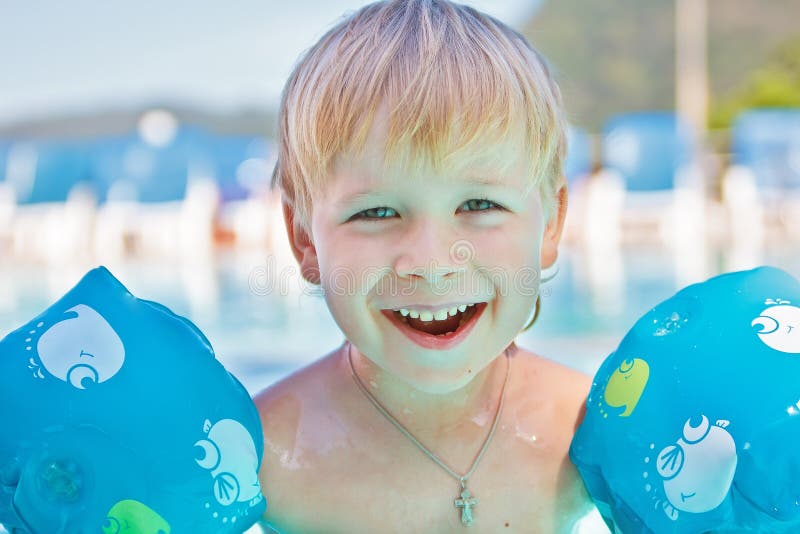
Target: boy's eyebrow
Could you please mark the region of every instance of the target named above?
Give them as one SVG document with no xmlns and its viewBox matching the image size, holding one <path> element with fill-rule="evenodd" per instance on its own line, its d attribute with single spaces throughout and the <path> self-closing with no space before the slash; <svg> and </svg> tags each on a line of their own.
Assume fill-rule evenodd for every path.
<svg viewBox="0 0 800 534">
<path fill-rule="evenodd" d="M 364 200 L 380 194 L 379 192 L 367 190 L 368 191 L 361 191 L 348 196 L 337 202 L 337 205 L 342 206 L 348 206 L 354 204 L 358 204 L 362 200 Z"/>
<path fill-rule="evenodd" d="M 469 185 L 480 185 L 496 187 L 509 187 L 501 178 L 481 175 L 473 175 L 459 181 Z M 366 189 L 359 191 L 347 196 L 337 204 L 346 205 L 357 203 L 361 200 L 384 194 L 381 190 Z"/>
<path fill-rule="evenodd" d="M 496 186 L 504 186 L 507 184 L 500 178 L 489 176 L 480 175 L 478 176 L 471 176 L 465 179 L 465 181 L 471 184 L 483 185 Z"/>
</svg>

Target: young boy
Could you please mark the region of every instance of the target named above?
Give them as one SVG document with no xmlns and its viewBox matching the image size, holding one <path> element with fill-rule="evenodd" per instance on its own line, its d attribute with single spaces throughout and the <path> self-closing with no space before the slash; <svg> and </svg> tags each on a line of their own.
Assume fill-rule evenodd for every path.
<svg viewBox="0 0 800 534">
<path fill-rule="evenodd" d="M 593 507 L 567 454 L 592 379 L 513 344 L 539 306 L 540 269 L 554 265 L 566 211 L 567 193 L 561 166 L 565 155 L 565 120 L 559 91 L 543 60 L 520 35 L 502 23 L 471 8 L 443 0 L 395 0 L 368 4 L 333 27 L 299 61 L 286 85 L 280 107 L 279 158 L 273 179 L 280 188 L 289 239 L 305 280 L 320 286 L 333 316 L 348 340 L 340 347 L 256 396 L 262 419 L 265 447 L 260 479 L 268 505 L 264 520 L 281 533 L 428 532 L 566 532 Z"/>
</svg>

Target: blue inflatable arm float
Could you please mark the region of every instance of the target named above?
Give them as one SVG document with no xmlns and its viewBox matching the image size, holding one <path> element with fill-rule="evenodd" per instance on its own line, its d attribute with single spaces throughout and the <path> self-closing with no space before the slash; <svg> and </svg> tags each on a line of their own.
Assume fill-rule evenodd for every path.
<svg viewBox="0 0 800 534">
<path fill-rule="evenodd" d="M 800 532 L 800 307 L 800 283 L 786 272 L 768 266 L 752 270 L 725 274 L 685 288 L 641 317 L 596 373 L 586 404 L 586 415 L 571 444 L 570 455 L 598 508 L 613 531 L 626 533 L 781 532 Z"/>
<path fill-rule="evenodd" d="M 264 447 L 259 415 L 245 387 L 216 360 L 210 343 L 190 321 L 153 302 L 137 299 L 102 266 L 87 273 L 77 285 L 43 313 L 0 341 L 0 523 L 13 532 L 42 533 L 94 532 L 121 534 L 241 533 L 257 522 L 267 507 L 257 477 Z"/>
</svg>

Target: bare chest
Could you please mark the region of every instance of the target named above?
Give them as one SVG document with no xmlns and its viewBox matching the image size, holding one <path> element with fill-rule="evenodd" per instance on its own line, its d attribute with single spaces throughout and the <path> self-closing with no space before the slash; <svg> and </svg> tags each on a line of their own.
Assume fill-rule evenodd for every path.
<svg viewBox="0 0 800 534">
<path fill-rule="evenodd" d="M 372 410 L 356 392 L 350 402 L 329 398 L 323 403 L 312 397 L 314 410 L 299 410 L 291 432 L 275 432 L 288 438 L 274 450 L 284 452 L 268 461 L 264 486 L 273 503 L 272 517 L 282 534 L 309 533 L 498 533 L 569 533 L 576 519 L 586 512 L 588 497 L 579 476 L 567 454 L 581 395 L 565 396 L 563 386 L 577 381 L 571 375 L 565 378 L 544 372 L 525 372 L 524 366 L 517 374 L 517 387 L 510 381 L 505 407 L 492 441 L 466 484 L 471 495 L 461 496 L 461 483 Z M 486 426 L 466 438 L 445 435 L 443 444 L 424 441 L 425 445 L 458 475 L 465 474 L 473 464 L 484 439 Z M 280 410 L 274 411 L 273 419 L 289 418 Z M 461 520 L 471 514 L 473 522 L 469 528 Z"/>
<path fill-rule="evenodd" d="M 337 458 L 333 461 L 319 463 L 317 483 L 308 484 L 301 490 L 311 503 L 320 503 L 314 509 L 313 525 L 302 532 L 366 532 L 509 533 L 556 532 L 560 516 L 567 517 L 569 505 L 558 497 L 568 480 L 575 476 L 571 464 L 558 462 L 558 453 L 547 447 L 537 450 L 523 444 L 509 442 L 507 436 L 487 452 L 466 484 L 469 495 L 463 494 L 460 482 L 413 446 Z M 457 473 L 462 474 L 470 467 L 465 464 Z M 468 531 L 466 524 L 472 520 Z"/>
</svg>

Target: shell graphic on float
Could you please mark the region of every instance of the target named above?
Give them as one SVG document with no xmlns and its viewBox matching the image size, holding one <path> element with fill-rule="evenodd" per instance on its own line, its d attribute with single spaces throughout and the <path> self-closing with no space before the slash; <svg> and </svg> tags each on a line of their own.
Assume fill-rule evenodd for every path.
<svg viewBox="0 0 800 534">
<path fill-rule="evenodd" d="M 751 326 L 758 329 L 757 333 L 759 337 L 766 345 L 775 350 L 786 353 L 795 354 L 800 354 L 800 307 L 794 306 L 788 301 L 780 299 L 775 300 L 769 299 L 764 303 L 771 306 L 762 311 L 760 315 L 752 321 Z"/>
<path fill-rule="evenodd" d="M 223 419 L 212 425 L 207 419 L 203 427 L 208 436 L 193 444 L 202 451 L 196 461 L 201 468 L 208 470 L 213 478 L 215 499 L 224 507 L 236 502 L 246 502 L 251 506 L 261 500 L 260 484 L 257 477 L 258 465 L 258 458 L 252 437 L 244 426 L 232 419 Z"/>
<path fill-rule="evenodd" d="M 54 324 L 41 334 L 36 347 L 41 366 L 51 374 L 78 389 L 85 389 L 91 385 L 106 381 L 115 375 L 123 365 L 125 357 L 125 349 L 119 336 L 103 316 L 91 307 L 81 304 L 68 309 L 65 313 L 66 318 Z M 36 362 L 32 357 L 29 364 L 37 378 L 45 378 Z M 30 334 L 34 335 L 36 331 L 31 329 Z M 44 323 L 38 323 L 36 327 L 41 327 Z"/>
<path fill-rule="evenodd" d="M 628 417 L 636 407 L 648 381 L 650 369 L 648 363 L 642 359 L 637 358 L 624 360 L 611 376 L 604 392 L 604 400 L 609 406 L 618 407 L 625 407 L 624 411 L 618 415 L 622 417 Z"/>
<path fill-rule="evenodd" d="M 657 456 L 657 472 L 663 479 L 663 486 L 667 501 L 662 503 L 663 510 L 670 519 L 677 520 L 680 511 L 696 513 L 708 512 L 721 504 L 728 493 L 735 473 L 737 462 L 736 448 L 733 438 L 726 429 L 730 421 L 719 420 L 712 426 L 705 415 L 701 415 L 699 424 L 693 426 L 691 418 L 685 422 L 682 437 L 677 440 L 676 444 L 664 447 Z"/>
<path fill-rule="evenodd" d="M 107 515 L 105 523 L 102 528 L 103 534 L 170 534 L 171 530 L 169 523 L 163 519 L 160 515 L 146 505 L 136 500 L 122 500 L 113 505 Z"/>
</svg>

